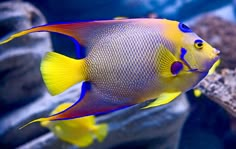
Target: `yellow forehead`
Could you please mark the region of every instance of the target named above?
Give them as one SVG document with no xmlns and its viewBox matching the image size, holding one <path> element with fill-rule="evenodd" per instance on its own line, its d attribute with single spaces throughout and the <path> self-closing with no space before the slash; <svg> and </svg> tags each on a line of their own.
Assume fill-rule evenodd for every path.
<svg viewBox="0 0 236 149">
<path fill-rule="evenodd" d="M 193 31 L 184 24 L 176 21 L 164 20 L 162 22 L 162 31 L 163 35 L 166 39 L 170 41 L 174 44 L 176 49 L 179 49 L 184 46 L 193 46 L 195 40 L 198 38 L 196 34 L 192 32 Z"/>
<path fill-rule="evenodd" d="M 166 38 L 167 39 L 173 41 L 175 43 L 181 43 L 183 38 L 184 34 L 179 28 L 179 22 L 175 21 L 167 21 L 167 19 L 164 23 L 164 28 L 163 33 Z"/>
</svg>

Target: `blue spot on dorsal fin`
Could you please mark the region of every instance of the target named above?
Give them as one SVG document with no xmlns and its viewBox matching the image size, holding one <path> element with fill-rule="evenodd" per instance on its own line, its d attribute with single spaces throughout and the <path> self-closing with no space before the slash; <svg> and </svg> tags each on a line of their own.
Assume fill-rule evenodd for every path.
<svg viewBox="0 0 236 149">
<path fill-rule="evenodd" d="M 187 33 L 191 33 L 192 31 L 188 26 L 180 22 L 178 26 L 178 27 L 182 32 Z"/>
</svg>

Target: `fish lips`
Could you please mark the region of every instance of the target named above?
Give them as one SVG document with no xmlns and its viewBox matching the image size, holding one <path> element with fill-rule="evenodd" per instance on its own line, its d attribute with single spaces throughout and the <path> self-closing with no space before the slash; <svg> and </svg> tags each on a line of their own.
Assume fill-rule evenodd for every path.
<svg viewBox="0 0 236 149">
<path fill-rule="evenodd" d="M 206 64 L 206 68 L 201 70 L 202 69 L 194 68 L 189 69 L 189 72 L 203 73 L 208 73 L 208 72 L 212 66 L 213 66 L 216 61 L 220 59 L 220 56 L 216 56 L 215 58 L 208 63 Z"/>
</svg>

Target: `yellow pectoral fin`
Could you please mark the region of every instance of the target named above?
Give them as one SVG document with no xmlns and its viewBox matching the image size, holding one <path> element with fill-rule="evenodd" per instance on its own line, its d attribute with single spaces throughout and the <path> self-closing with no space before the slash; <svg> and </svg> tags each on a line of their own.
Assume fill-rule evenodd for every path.
<svg viewBox="0 0 236 149">
<path fill-rule="evenodd" d="M 159 49 L 158 58 L 157 57 L 158 61 L 158 71 L 162 77 L 172 77 L 175 75 L 173 74 L 172 74 L 171 70 L 172 64 L 176 61 L 177 61 L 176 57 L 170 52 L 170 50 L 165 47 L 166 46 L 160 45 Z"/>
<path fill-rule="evenodd" d="M 166 104 L 172 101 L 173 100 L 183 92 L 175 92 L 173 93 L 163 93 L 154 101 L 145 107 L 141 108 L 144 109 L 145 109 L 158 106 Z"/>
<path fill-rule="evenodd" d="M 55 95 L 59 94 L 69 88 L 75 84 L 80 82 L 86 80 L 87 76 L 87 74 L 86 63 L 84 59 L 79 60 L 73 59 L 57 53 L 53 52 L 49 52 L 45 57 L 42 62 L 41 65 L 41 71 L 43 79 L 47 87 L 49 92 L 53 95 Z"/>
</svg>

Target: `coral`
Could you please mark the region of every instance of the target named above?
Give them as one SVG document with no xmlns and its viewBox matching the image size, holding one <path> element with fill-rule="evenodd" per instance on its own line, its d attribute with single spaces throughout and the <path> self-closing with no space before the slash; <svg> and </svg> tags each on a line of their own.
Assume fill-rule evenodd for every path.
<svg viewBox="0 0 236 149">
<path fill-rule="evenodd" d="M 198 84 L 198 88 L 210 99 L 214 101 L 220 105 L 231 114 L 236 117 L 236 73 L 236 69 L 234 70 L 224 69 L 220 72 L 222 73 L 215 73 L 209 76 Z"/>
<path fill-rule="evenodd" d="M 39 70 L 40 61 L 44 53 L 51 50 L 51 43 L 49 39 L 49 34 L 45 33 L 41 34 L 39 33 L 35 33 L 37 34 L 24 36 L 23 38 L 19 38 L 12 42 L 11 43 L 0 46 L 0 103 L 1 101 L 0 108 L 1 113 L 8 111 L 34 100 L 38 97 L 42 95 L 45 90 L 41 77 Z M 29 28 L 36 25 L 40 25 L 46 23 L 45 19 L 38 9 L 37 9 L 28 3 L 23 3 L 15 1 L 13 2 L 7 2 L 1 3 L 0 8 L 0 37 L 3 39 L 10 34 Z"/>
</svg>

